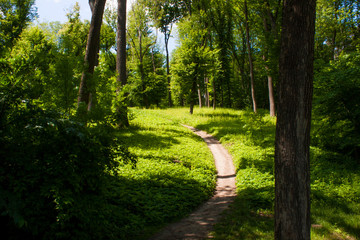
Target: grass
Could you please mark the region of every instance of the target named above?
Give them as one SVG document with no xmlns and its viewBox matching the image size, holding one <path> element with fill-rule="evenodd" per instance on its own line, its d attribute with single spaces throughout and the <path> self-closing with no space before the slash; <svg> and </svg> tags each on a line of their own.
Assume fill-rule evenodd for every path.
<svg viewBox="0 0 360 240">
<path fill-rule="evenodd" d="M 225 214 L 223 220 L 215 228 L 213 235 L 215 239 L 273 239 L 273 224 L 274 180 L 273 171 L 275 128 L 275 119 L 268 116 L 267 112 L 261 111 L 256 115 L 248 111 L 240 111 L 228 109 L 196 109 L 193 117 L 188 113 L 188 109 L 182 108 L 178 109 L 158 110 L 149 111 L 152 115 L 171 120 L 176 123 L 184 123 L 206 131 L 214 135 L 231 152 L 237 171 L 237 188 L 238 196 L 235 202 Z M 360 167 L 353 159 L 311 146 L 311 160 L 312 216 L 312 226 L 311 239 L 360 239 Z"/>
<path fill-rule="evenodd" d="M 202 139 L 196 136 L 189 130 L 181 126 L 175 122 L 150 111 L 133 109 L 132 111 L 135 117 L 131 122 L 131 128 L 118 131 L 118 137 L 128 146 L 131 153 L 137 156 L 138 160 L 135 169 L 130 165 L 120 165 L 109 190 L 110 194 L 109 199 L 117 206 L 121 206 L 121 209 L 116 209 L 119 216 L 122 235 L 122 239 L 146 239 L 156 230 L 165 224 L 185 216 L 191 212 L 201 203 L 208 199 L 213 193 L 216 181 L 215 177 L 216 173 L 211 153 Z"/>
</svg>

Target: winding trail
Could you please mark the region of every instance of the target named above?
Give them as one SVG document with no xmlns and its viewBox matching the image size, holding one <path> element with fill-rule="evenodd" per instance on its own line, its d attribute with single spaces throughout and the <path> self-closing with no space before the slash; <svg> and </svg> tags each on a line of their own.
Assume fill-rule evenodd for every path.
<svg viewBox="0 0 360 240">
<path fill-rule="evenodd" d="M 213 238 L 208 234 L 212 229 L 214 224 L 220 219 L 222 213 L 234 200 L 236 195 L 235 178 L 235 168 L 233 164 L 231 155 L 228 152 L 214 137 L 205 132 L 186 125 L 182 125 L 188 128 L 198 135 L 206 142 L 214 157 L 217 173 L 217 182 L 215 195 L 209 200 L 202 205 L 194 212 L 187 217 L 177 222 L 171 224 L 167 226 L 158 233 L 148 240 L 196 240 Z"/>
</svg>

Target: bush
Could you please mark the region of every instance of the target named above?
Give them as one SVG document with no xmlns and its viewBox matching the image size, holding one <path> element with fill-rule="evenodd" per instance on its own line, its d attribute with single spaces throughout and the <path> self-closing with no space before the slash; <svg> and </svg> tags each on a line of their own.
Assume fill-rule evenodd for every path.
<svg viewBox="0 0 360 240">
<path fill-rule="evenodd" d="M 110 239 L 111 230 L 107 231 L 111 224 L 108 219 L 113 207 L 107 203 L 106 194 L 109 171 L 118 165 L 117 159 L 135 163 L 135 158 L 124 148 L 115 141 L 110 133 L 110 129 L 104 126 L 88 128 L 77 122 L 60 118 L 59 114 L 51 112 L 46 112 L 29 104 L 25 105 L 19 104 L 16 110 L 8 109 L 6 117 L 2 116 L 0 142 L 0 200 L 1 222 L 2 232 L 9 239 Z"/>
<path fill-rule="evenodd" d="M 360 56 L 359 51 L 351 54 L 341 54 L 337 60 L 332 62 L 326 67 L 322 67 L 322 69 L 316 73 L 314 85 L 314 111 L 315 119 L 318 120 L 314 126 L 314 134 L 313 143 L 320 147 L 351 155 L 359 160 L 360 156 L 360 123 L 358 119 L 360 119 L 360 67 Z"/>
</svg>

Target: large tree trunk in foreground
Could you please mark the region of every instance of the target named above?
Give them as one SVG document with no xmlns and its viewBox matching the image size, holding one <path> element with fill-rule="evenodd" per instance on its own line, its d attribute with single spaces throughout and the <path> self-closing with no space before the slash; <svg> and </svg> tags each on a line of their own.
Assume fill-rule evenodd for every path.
<svg viewBox="0 0 360 240">
<path fill-rule="evenodd" d="M 89 33 L 87 42 L 85 58 L 84 57 L 85 68 L 82 74 L 79 90 L 78 101 L 78 105 L 83 102 L 87 106 L 88 110 L 91 110 L 92 104 L 92 100 L 90 103 L 91 95 L 91 86 L 89 86 L 89 81 L 92 77 L 94 70 L 98 57 L 99 48 L 100 42 L 100 33 L 102 22 L 103 14 L 105 6 L 106 0 L 93 0 L 89 2 L 92 11 L 92 15 Z"/>
<path fill-rule="evenodd" d="M 122 89 L 119 87 L 127 84 L 126 56 L 126 0 L 118 0 L 117 19 L 117 52 L 116 67 L 117 73 L 118 93 Z M 117 112 L 118 110 L 118 116 L 120 117 L 119 122 L 119 126 L 129 126 L 129 123 L 127 113 L 127 107 L 125 102 L 121 102 L 123 103 L 118 103 Z"/>
<path fill-rule="evenodd" d="M 279 98 L 278 115 L 276 129 L 275 164 L 275 239 L 289 239 L 293 240 L 302 239 L 310 239 L 310 182 L 309 155 L 310 135 L 311 113 L 313 81 L 313 56 L 314 46 L 315 12 L 316 0 L 284 0 L 283 7 L 283 17 L 281 39 L 281 44 L 279 80 Z"/>
</svg>

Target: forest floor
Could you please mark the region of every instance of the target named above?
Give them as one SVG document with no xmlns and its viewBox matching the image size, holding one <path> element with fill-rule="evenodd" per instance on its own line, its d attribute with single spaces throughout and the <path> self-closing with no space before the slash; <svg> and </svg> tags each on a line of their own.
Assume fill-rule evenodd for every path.
<svg viewBox="0 0 360 240">
<path fill-rule="evenodd" d="M 207 144 L 213 155 L 217 171 L 217 181 L 215 194 L 212 198 L 203 204 L 195 211 L 187 217 L 177 222 L 171 224 L 165 227 L 159 232 L 149 239 L 152 240 L 191 240 L 210 239 L 213 237 L 208 233 L 210 233 L 215 223 L 219 221 L 221 217 L 221 213 L 234 201 L 236 194 L 235 178 L 236 176 L 235 168 L 231 156 L 225 148 L 220 143 L 220 142 L 210 135 L 205 132 L 186 125 L 182 125 L 188 128 L 203 139 Z"/>
</svg>

